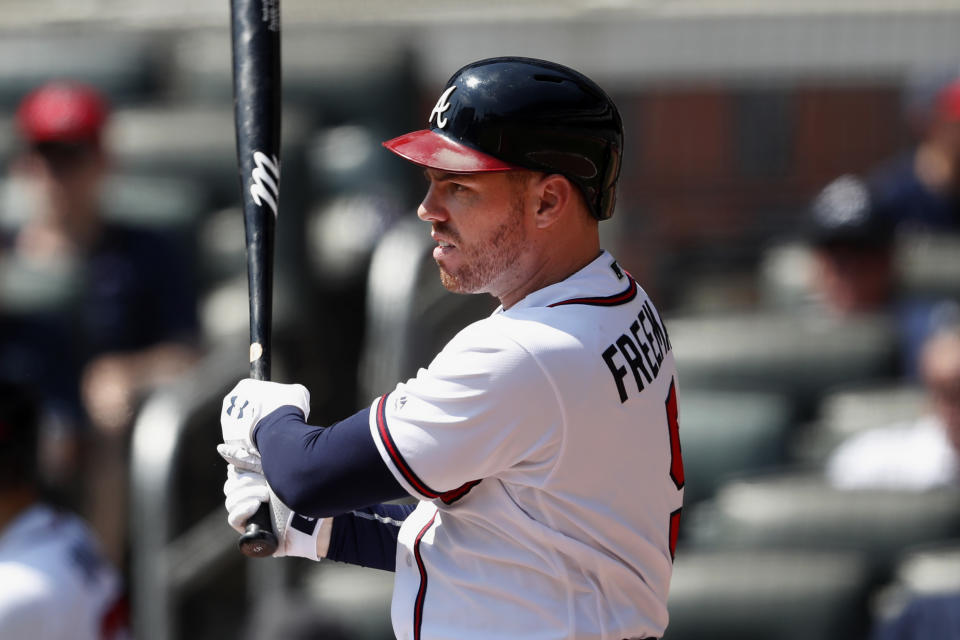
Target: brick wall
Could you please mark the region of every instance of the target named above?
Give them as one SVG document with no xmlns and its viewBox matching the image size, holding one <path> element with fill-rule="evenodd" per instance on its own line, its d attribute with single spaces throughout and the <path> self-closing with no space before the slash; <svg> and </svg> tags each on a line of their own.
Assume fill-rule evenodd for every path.
<svg viewBox="0 0 960 640">
<path fill-rule="evenodd" d="M 721 86 L 655 87 L 617 98 L 623 112 L 627 138 L 618 214 L 623 216 L 616 249 L 626 267 L 645 281 L 652 290 L 664 290 L 665 304 L 670 304 L 670 289 L 683 286 L 686 279 L 705 271 L 750 269 L 766 242 L 791 230 L 798 222 L 804 206 L 818 189 L 842 172 L 864 172 L 909 145 L 898 86 L 877 84 L 858 86 L 823 85 L 734 88 Z"/>
</svg>

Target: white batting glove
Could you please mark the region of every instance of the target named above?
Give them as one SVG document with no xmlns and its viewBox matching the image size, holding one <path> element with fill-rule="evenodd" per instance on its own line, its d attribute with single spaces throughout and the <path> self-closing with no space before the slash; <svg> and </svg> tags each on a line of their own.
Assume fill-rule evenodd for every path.
<svg viewBox="0 0 960 640">
<path fill-rule="evenodd" d="M 227 520 L 229 525 L 239 533 L 244 533 L 246 522 L 256 513 L 261 503 L 270 501 L 270 491 L 264 475 L 258 473 L 238 470 L 233 464 L 227 466 L 227 479 L 224 485 L 225 505 L 228 515 Z"/>
<path fill-rule="evenodd" d="M 246 522 L 256 513 L 261 503 L 269 502 L 273 529 L 279 543 L 273 557 L 294 556 L 318 560 L 325 555 L 329 540 L 331 522 L 327 519 L 309 518 L 292 512 L 273 492 L 263 474 L 259 455 L 238 445 L 222 444 L 217 447 L 218 453 L 228 462 L 227 479 L 224 485 L 225 502 L 228 524 L 239 533 L 243 533 Z M 322 540 L 322 548 L 318 550 L 318 538 Z"/>
<path fill-rule="evenodd" d="M 220 418 L 223 439 L 224 443 L 241 445 L 249 451 L 257 451 L 252 441 L 253 430 L 262 418 L 278 408 L 289 405 L 298 408 L 303 414 L 304 420 L 308 419 L 310 395 L 308 390 L 301 384 L 283 384 L 267 381 L 256 380 L 248 378 L 240 381 L 224 398 Z"/>
</svg>

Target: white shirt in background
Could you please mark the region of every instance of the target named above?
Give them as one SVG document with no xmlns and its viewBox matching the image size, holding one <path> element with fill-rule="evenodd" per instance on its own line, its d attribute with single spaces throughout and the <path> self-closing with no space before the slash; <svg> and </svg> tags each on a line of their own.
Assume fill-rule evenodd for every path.
<svg viewBox="0 0 960 640">
<path fill-rule="evenodd" d="M 848 489 L 869 488 L 920 490 L 955 484 L 960 478 L 960 457 L 949 441 L 944 425 L 936 416 L 927 415 L 914 422 L 896 424 L 869 430 L 852 437 L 840 445 L 829 458 L 826 469 L 827 478 L 835 487 Z"/>
</svg>

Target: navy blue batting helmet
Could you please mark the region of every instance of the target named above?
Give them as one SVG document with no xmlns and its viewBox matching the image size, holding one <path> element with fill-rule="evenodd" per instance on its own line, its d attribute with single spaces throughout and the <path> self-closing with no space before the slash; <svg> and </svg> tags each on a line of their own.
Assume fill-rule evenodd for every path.
<svg viewBox="0 0 960 640">
<path fill-rule="evenodd" d="M 429 128 L 409 133 L 383 143 L 385 147 L 400 156 L 421 166 L 457 173 L 504 171 L 521 168 L 560 174 L 566 177 L 581 190 L 594 217 L 601 220 L 612 217 L 623 144 L 622 122 L 616 106 L 599 86 L 581 73 L 557 63 L 522 57 L 499 57 L 474 62 L 460 69 L 451 77 L 429 117 Z"/>
</svg>

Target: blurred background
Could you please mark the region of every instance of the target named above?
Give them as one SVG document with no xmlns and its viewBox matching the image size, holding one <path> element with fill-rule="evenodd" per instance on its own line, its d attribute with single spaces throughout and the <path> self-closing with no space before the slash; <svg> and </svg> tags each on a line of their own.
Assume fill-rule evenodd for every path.
<svg viewBox="0 0 960 640">
<path fill-rule="evenodd" d="M 960 86 L 960 5 L 957 0 L 540 0 L 483 2 L 283 0 L 283 182 L 278 227 L 274 379 L 310 387 L 313 423 L 336 422 L 416 371 L 460 326 L 493 310 L 493 299 L 448 295 L 437 282 L 428 232 L 413 215 L 423 186 L 419 172 L 380 149 L 381 141 L 422 126 L 446 79 L 464 63 L 494 55 L 528 55 L 562 62 L 591 76 L 613 96 L 625 121 L 626 144 L 616 216 L 601 226 L 605 245 L 648 291 L 665 317 L 680 371 L 680 424 L 687 483 L 667 638 L 825 639 L 960 637 L 954 613 L 960 605 Z M 29 383 L 45 397 L 40 464 L 48 499 L 74 508 L 89 520 L 128 587 L 132 630 L 136 638 L 388 638 L 391 574 L 328 563 L 244 560 L 222 508 L 223 465 L 215 452 L 221 396 L 247 371 L 247 291 L 233 122 L 228 2 L 123 0 L 5 0 L 0 40 L 0 375 Z M 77 111 L 59 139 L 53 127 L 63 101 Z M 52 81 L 72 83 L 66 94 L 27 95 Z"/>
</svg>

